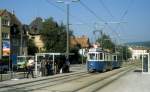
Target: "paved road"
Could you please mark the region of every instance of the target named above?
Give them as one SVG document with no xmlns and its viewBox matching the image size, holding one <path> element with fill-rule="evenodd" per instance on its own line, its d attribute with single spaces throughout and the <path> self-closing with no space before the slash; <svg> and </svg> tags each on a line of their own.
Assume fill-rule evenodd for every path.
<svg viewBox="0 0 150 92">
<path fill-rule="evenodd" d="M 93 74 L 85 72 L 81 72 L 81 71 L 77 73 L 78 72 L 73 72 L 70 74 L 65 74 L 50 76 L 46 78 L 41 78 L 40 80 L 36 79 L 30 79 L 32 80 L 26 79 L 28 80 L 12 81 L 4 82 L 0 84 L 1 86 L 6 85 L 14 84 L 14 82 L 18 82 L 19 84 L 8 87 L 1 87 L 0 92 L 23 92 L 21 91 L 26 92 L 96 92 L 92 90 L 96 90 L 97 92 L 97 88 L 98 88 L 104 84 L 107 84 L 107 81 L 110 81 L 114 79 L 112 78 L 115 78 L 121 74 L 119 73 L 125 70 L 128 70 L 128 68 L 122 68 L 120 69 L 115 69 L 115 70 L 104 73 L 97 73 Z M 113 77 L 109 79 L 110 76 L 113 76 L 116 75 L 116 77 Z M 101 85 L 96 85 L 96 84 L 100 84 Z M 76 66 L 73 68 L 77 68 Z M 78 68 L 79 70 L 81 69 L 79 68 Z M 107 79 L 108 77 L 108 80 Z M 34 82 L 31 82 L 32 81 Z M 26 82 L 28 83 L 25 83 Z"/>
<path fill-rule="evenodd" d="M 143 74 L 141 73 L 139 68 L 135 70 L 128 73 L 112 83 L 104 87 L 98 91 L 96 92 L 150 92 L 150 74 Z"/>
<path fill-rule="evenodd" d="M 118 69 L 116 69 L 112 71 L 109 71 L 105 73 L 100 73 L 90 74 L 84 71 L 84 69 L 86 70 L 85 66 L 76 65 L 72 65 L 74 66 L 71 66 L 71 71 L 73 71 L 73 72 L 69 74 L 70 73 L 64 74 L 60 74 L 52 76 L 38 78 L 30 79 L 23 79 L 15 81 L 11 81 L 1 82 L 0 85 L 0 92 L 149 92 L 150 88 L 150 75 L 143 74 L 139 71 L 136 71 L 140 69 L 130 67 L 136 70 L 128 72 L 125 72 L 119 73 L 119 71 L 127 70 L 127 69 L 131 70 L 129 68 L 123 69 L 124 68 Z M 4 85 L 16 84 L 15 83 L 19 82 L 24 84 L 1 88 Z M 110 76 L 112 77 L 107 77 Z"/>
</svg>

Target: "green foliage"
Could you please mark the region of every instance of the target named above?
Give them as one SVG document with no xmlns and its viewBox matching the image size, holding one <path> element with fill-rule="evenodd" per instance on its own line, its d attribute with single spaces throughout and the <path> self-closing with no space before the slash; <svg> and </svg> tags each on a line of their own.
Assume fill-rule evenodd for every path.
<svg viewBox="0 0 150 92">
<path fill-rule="evenodd" d="M 32 39 L 29 39 L 27 44 L 28 46 L 28 55 L 33 55 L 38 52 L 38 49 L 35 45 Z"/>
<path fill-rule="evenodd" d="M 123 47 L 123 59 L 126 60 L 129 58 L 131 58 L 131 54 L 132 55 L 130 50 L 129 50 L 127 46 L 123 46 L 122 49 Z"/>
<path fill-rule="evenodd" d="M 5 63 L 9 63 L 9 56 L 2 56 L 2 62 Z"/>
<path fill-rule="evenodd" d="M 122 59 L 125 60 L 129 60 L 127 59 L 131 58 L 132 54 L 130 50 L 129 50 L 127 46 L 120 46 L 122 45 L 118 46 L 117 51 L 119 54 L 119 56 L 122 56 L 120 57 L 122 61 Z"/>
<path fill-rule="evenodd" d="M 66 28 L 63 23 L 59 25 L 58 23 L 53 20 L 53 18 L 49 18 L 44 21 L 42 27 L 43 25 L 43 29 L 41 31 L 40 30 L 42 39 L 44 42 L 46 51 L 49 52 L 59 52 L 64 53 L 66 50 L 66 37 L 67 39 L 66 32 Z M 69 36 L 70 36 L 72 35 L 71 30 Z"/>
<path fill-rule="evenodd" d="M 107 35 L 103 33 L 101 37 L 97 39 L 97 42 L 101 44 L 99 45 L 101 45 L 103 49 L 108 49 L 112 51 L 113 53 L 115 50 L 115 44 L 114 44 L 109 36 L 110 35 Z"/>
<path fill-rule="evenodd" d="M 81 47 L 78 43 L 75 47 L 70 49 L 70 52 L 75 54 L 71 56 L 70 55 L 70 59 L 71 63 L 76 64 L 82 63 L 81 62 L 81 56 L 79 54 L 79 52 L 78 52 Z"/>
</svg>

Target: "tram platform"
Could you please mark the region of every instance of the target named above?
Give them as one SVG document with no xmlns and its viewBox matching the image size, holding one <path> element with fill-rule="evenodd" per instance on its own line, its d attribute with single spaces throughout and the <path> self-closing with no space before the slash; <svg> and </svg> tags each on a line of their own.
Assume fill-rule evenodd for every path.
<svg viewBox="0 0 150 92">
<path fill-rule="evenodd" d="M 148 74 L 142 73 L 142 72 L 141 68 L 137 68 L 137 69 L 130 72 L 126 74 L 118 79 L 107 85 L 98 91 L 96 92 L 111 92 L 109 91 L 114 92 L 149 92 L 150 88 L 149 86 L 150 84 L 149 80 L 150 82 L 150 74 Z"/>
<path fill-rule="evenodd" d="M 1 77 L 3 77 L 3 81 L 0 82 L 0 89 L 2 87 L 14 85 L 23 84 L 32 82 L 36 81 L 40 81 L 45 80 L 51 78 L 53 78 L 61 76 L 66 76 L 72 74 L 74 74 L 76 72 L 81 72 L 86 71 L 86 66 L 85 65 L 77 64 L 75 65 L 71 65 L 70 68 L 70 73 L 62 73 L 53 75 L 40 77 L 34 78 L 25 78 L 25 76 L 24 72 L 22 72 L 14 73 L 13 75 L 7 74 L 2 75 Z M 11 77 L 12 75 L 12 79 Z"/>
</svg>

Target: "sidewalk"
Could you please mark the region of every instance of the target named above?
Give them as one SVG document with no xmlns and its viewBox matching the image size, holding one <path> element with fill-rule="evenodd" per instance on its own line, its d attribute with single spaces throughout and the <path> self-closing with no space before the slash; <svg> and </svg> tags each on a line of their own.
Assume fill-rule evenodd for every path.
<svg viewBox="0 0 150 92">
<path fill-rule="evenodd" d="M 4 81 L 9 80 L 15 78 L 21 79 L 25 77 L 25 73 L 23 72 L 10 72 L 12 73 L 4 74 L 0 74 L 0 81 Z"/>
<path fill-rule="evenodd" d="M 16 85 L 26 84 L 29 83 L 39 81 L 46 80 L 58 77 L 62 76 L 66 76 L 72 74 L 76 73 L 74 72 L 78 73 L 76 72 L 81 72 L 85 71 L 85 69 L 84 65 L 71 65 L 70 70 L 72 72 L 68 73 L 56 74 L 54 75 L 41 77 L 33 78 L 27 78 L 29 79 L 25 78 L 24 77 L 24 73 L 21 74 L 23 75 L 19 74 L 22 76 L 16 75 L 18 74 L 17 72 L 15 76 L 17 77 L 12 77 L 15 79 L 13 80 L 8 80 L 0 82 L 0 88 L 7 86 Z M 17 79 L 18 78 L 18 80 L 14 80 Z"/>
<path fill-rule="evenodd" d="M 98 91 L 99 92 L 111 92 L 109 91 L 114 92 L 150 92 L 150 74 L 143 74 L 140 69 L 140 68 L 135 69 L 137 70 L 128 73 L 115 81 L 114 82 L 107 85 Z"/>
</svg>

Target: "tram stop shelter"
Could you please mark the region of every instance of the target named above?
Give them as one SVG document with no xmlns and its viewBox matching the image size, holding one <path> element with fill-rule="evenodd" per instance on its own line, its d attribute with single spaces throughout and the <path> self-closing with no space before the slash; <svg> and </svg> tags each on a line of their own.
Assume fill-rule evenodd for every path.
<svg viewBox="0 0 150 92">
<path fill-rule="evenodd" d="M 143 53 L 142 56 L 142 73 L 150 74 L 150 53 Z"/>
<path fill-rule="evenodd" d="M 41 63 L 42 59 L 48 58 L 48 60 L 52 61 L 52 67 L 54 74 L 56 73 L 56 69 L 55 62 L 56 58 L 60 56 L 66 57 L 67 53 L 36 53 L 35 56 L 35 75 L 36 77 L 40 77 L 41 76 L 41 72 L 40 67 L 41 69 Z M 73 53 L 69 53 L 69 55 L 75 55 Z"/>
</svg>

